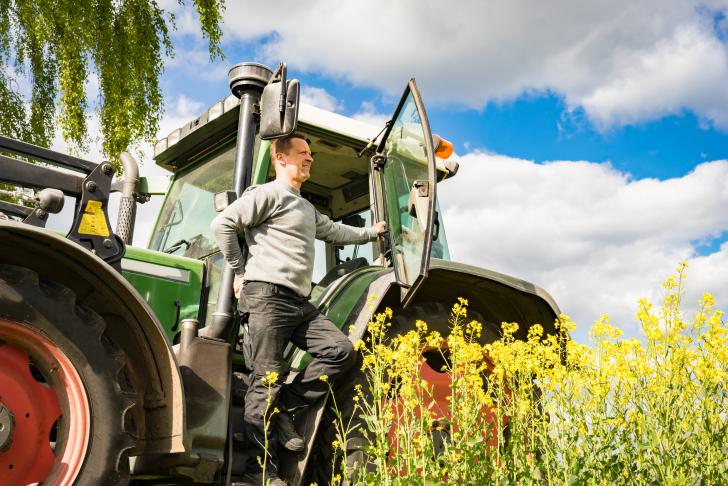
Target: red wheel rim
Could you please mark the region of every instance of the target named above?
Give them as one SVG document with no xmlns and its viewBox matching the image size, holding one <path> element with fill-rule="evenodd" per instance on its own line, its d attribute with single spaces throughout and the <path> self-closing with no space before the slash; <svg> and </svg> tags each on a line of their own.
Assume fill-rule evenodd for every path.
<svg viewBox="0 0 728 486">
<path fill-rule="evenodd" d="M 0 319 L 0 360 L 0 403 L 14 416 L 14 426 L 10 440 L 0 452 L 0 473 L 5 484 L 28 484 L 41 482 L 45 485 L 71 485 L 80 471 L 88 446 L 90 431 L 90 409 L 84 386 L 76 369 L 64 352 L 44 335 L 26 325 Z M 51 428 L 57 422 L 55 447 L 50 441 Z M 38 373 L 31 373 L 31 364 Z"/>
<path fill-rule="evenodd" d="M 444 340 L 439 347 L 423 347 L 422 352 L 419 371 L 419 379 L 423 380 L 430 391 L 436 415 L 436 424 L 430 432 L 434 432 L 435 428 L 440 425 L 446 425 L 446 432 L 448 436 L 451 432 L 447 423 L 451 418 L 449 397 L 451 393 L 453 377 L 450 371 L 439 371 L 434 369 L 425 357 L 426 352 L 449 353 L 447 344 Z M 482 404 L 483 427 L 481 431 L 489 446 L 495 448 L 498 444 L 498 436 L 495 432 L 495 427 L 504 427 L 509 421 L 509 417 L 503 417 L 499 423 L 491 405 Z M 391 400 L 391 404 L 395 417 L 400 416 L 404 406 L 401 398 L 397 397 Z M 395 433 L 397 417 L 387 434 L 395 452 L 399 446 Z M 490 373 L 493 367 L 492 361 L 484 354 L 483 359 L 486 364 L 486 372 Z M 415 408 L 415 414 L 419 416 L 421 409 Z"/>
</svg>

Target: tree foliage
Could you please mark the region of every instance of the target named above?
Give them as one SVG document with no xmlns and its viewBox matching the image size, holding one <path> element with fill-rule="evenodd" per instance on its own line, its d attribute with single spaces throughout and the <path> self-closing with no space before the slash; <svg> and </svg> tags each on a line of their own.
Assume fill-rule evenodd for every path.
<svg viewBox="0 0 728 486">
<path fill-rule="evenodd" d="M 74 150 L 82 150 L 87 147 L 89 137 L 87 120 L 89 103 L 94 102 L 98 113 L 104 154 L 116 164 L 120 152 L 141 141 L 151 141 L 156 134 L 163 107 L 159 78 L 164 68 L 164 57 L 174 55 L 169 33 L 174 27 L 174 15 L 159 7 L 156 0 L 0 0 L 0 133 L 48 147 L 57 127 Z M 220 25 L 225 0 L 192 0 L 199 14 L 203 36 L 208 40 L 211 59 L 223 56 L 220 47 L 221 32 Z M 85 89 L 93 74 L 98 80 L 99 92 L 97 100 L 89 100 Z M 26 79 L 30 81 L 29 94 L 19 84 Z"/>
</svg>

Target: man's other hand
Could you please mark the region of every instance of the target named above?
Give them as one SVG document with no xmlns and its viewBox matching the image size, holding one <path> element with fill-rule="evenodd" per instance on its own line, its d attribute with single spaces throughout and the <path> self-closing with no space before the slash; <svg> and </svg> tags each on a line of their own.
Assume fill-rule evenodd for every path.
<svg viewBox="0 0 728 486">
<path fill-rule="evenodd" d="M 382 234 L 387 231 L 387 223 L 384 221 L 380 221 L 372 225 L 372 230 L 376 231 L 377 235 L 381 237 Z"/>
<path fill-rule="evenodd" d="M 240 292 L 242 288 L 243 284 L 243 276 L 238 275 L 236 274 L 234 278 L 233 287 L 234 292 L 234 296 L 239 299 L 240 297 Z"/>
</svg>

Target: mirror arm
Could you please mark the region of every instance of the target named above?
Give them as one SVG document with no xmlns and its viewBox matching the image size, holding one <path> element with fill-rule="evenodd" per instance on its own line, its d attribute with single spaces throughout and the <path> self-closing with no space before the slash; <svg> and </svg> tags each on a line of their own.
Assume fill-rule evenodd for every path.
<svg viewBox="0 0 728 486">
<path fill-rule="evenodd" d="M 287 93 L 286 70 L 285 64 L 282 63 L 282 69 L 283 69 L 281 77 L 281 94 L 279 98 L 279 113 L 284 113 L 285 109 Z"/>
</svg>

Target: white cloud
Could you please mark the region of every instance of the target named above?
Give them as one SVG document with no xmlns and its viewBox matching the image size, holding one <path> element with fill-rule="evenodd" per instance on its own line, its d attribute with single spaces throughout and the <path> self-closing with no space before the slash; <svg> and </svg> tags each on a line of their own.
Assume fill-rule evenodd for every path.
<svg viewBox="0 0 728 486">
<path fill-rule="evenodd" d="M 687 108 L 714 122 L 718 126 L 728 130 L 728 59 L 725 51 L 719 40 L 693 25 L 678 30 L 674 37 L 660 42 L 651 51 L 628 53 L 622 63 L 624 67 L 611 78 L 584 96 L 575 96 L 570 100 L 572 104 L 583 106 L 599 125 L 627 124 L 675 113 Z"/>
<path fill-rule="evenodd" d="M 473 153 L 462 157 L 460 174 L 439 186 L 439 196 L 453 259 L 518 276 L 544 287 L 580 326 L 579 338 L 584 339 L 587 329 L 600 314 L 608 314 L 631 335 L 638 333 L 635 315 L 637 298 L 660 296 L 660 284 L 682 260 L 689 263 L 687 303 L 695 302 L 703 291 L 714 292 L 722 308 L 728 308 L 728 282 L 725 278 L 728 244 L 708 256 L 696 255 L 695 242 L 712 238 L 728 228 L 728 161 L 705 162 L 684 177 L 661 181 L 650 179 L 635 180 L 605 164 L 582 162 L 553 162 L 541 164 L 499 155 Z"/>
<path fill-rule="evenodd" d="M 202 41 L 196 40 L 194 47 L 188 48 L 184 48 L 176 47 L 172 57 L 165 58 L 165 66 L 169 71 L 176 70 L 178 75 L 181 73 L 181 77 L 188 76 L 217 83 L 224 83 L 227 79 L 228 72 L 232 64 L 229 59 L 222 60 L 218 59 L 211 61 L 209 52 Z"/>
<path fill-rule="evenodd" d="M 286 60 L 291 67 L 344 78 L 358 85 L 377 87 L 396 97 L 410 76 L 416 76 L 429 102 L 452 102 L 479 108 L 489 102 L 513 99 L 525 93 L 549 90 L 563 95 L 570 108 L 582 107 L 599 128 L 651 119 L 689 109 L 708 122 L 728 131 L 728 52 L 714 30 L 714 12 L 728 10 L 726 1 L 647 0 L 643 1 L 584 2 L 579 0 L 487 2 L 473 0 L 456 3 L 443 15 L 440 2 L 413 0 L 392 3 L 381 0 L 367 3 L 330 0 L 299 2 L 291 1 L 257 5 L 253 10 L 245 2 L 234 2 L 227 5 L 224 27 L 226 40 L 265 41 L 258 49 L 262 61 L 270 63 Z"/>
<path fill-rule="evenodd" d="M 64 140 L 60 130 L 56 129 L 53 140 L 51 141 L 50 148 L 55 151 L 66 153 L 73 154 L 79 157 L 99 163 L 104 160 L 102 152 L 102 142 L 100 132 L 100 122 L 97 113 L 92 113 L 86 118 L 87 126 L 88 143 L 85 151 L 75 152 L 68 143 Z"/>
<path fill-rule="evenodd" d="M 185 95 L 181 95 L 173 102 L 167 104 L 166 112 L 160 120 L 157 139 L 166 136 L 174 130 L 180 127 L 185 123 L 194 119 L 202 113 L 206 107 L 204 103 L 191 99 Z M 102 143 L 100 123 L 97 113 L 91 112 L 87 117 L 89 140 L 88 148 L 77 154 L 80 157 L 97 162 L 104 160 L 102 149 Z M 140 162 L 146 167 L 156 172 L 156 167 L 151 162 L 153 158 L 153 148 L 151 144 L 143 144 L 130 150 L 137 156 L 141 156 Z M 71 153 L 71 147 L 63 138 L 61 132 L 57 130 L 50 148 L 56 151 L 67 153 Z"/>
<path fill-rule="evenodd" d="M 166 130 L 171 130 L 179 127 L 173 125 L 182 119 L 180 124 L 193 119 L 200 115 L 206 107 L 204 103 L 189 98 L 183 94 L 176 99 L 160 122 L 160 134 L 164 134 Z"/>
<path fill-rule="evenodd" d="M 324 89 L 316 87 L 307 86 L 303 85 L 301 89 L 301 101 L 304 103 L 309 104 L 328 111 L 335 112 L 340 112 L 345 108 L 342 102 L 338 100 Z"/>
<path fill-rule="evenodd" d="M 199 47 L 187 48 L 187 49 L 176 47 L 173 53 L 173 57 L 165 57 L 165 68 L 175 68 L 193 70 L 199 71 L 199 67 L 205 65 L 209 64 L 210 59 L 209 52 Z"/>
<path fill-rule="evenodd" d="M 378 113 L 375 106 L 372 102 L 364 101 L 357 112 L 352 115 L 352 118 L 368 123 L 374 126 L 383 127 L 387 121 L 389 121 L 391 114 Z"/>
<path fill-rule="evenodd" d="M 192 4 L 185 5 L 181 2 L 177 0 L 158 0 L 157 3 L 159 7 L 169 14 L 174 15 L 174 30 L 170 33 L 174 36 L 190 36 L 198 40 L 203 39 L 200 27 L 199 15 Z"/>
</svg>

